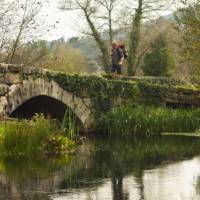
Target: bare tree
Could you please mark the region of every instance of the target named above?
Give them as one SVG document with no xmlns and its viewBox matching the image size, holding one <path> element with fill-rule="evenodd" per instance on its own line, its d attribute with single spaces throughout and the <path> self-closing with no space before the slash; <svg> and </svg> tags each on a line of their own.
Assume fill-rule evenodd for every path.
<svg viewBox="0 0 200 200">
<path fill-rule="evenodd" d="M 113 25 L 114 23 L 114 10 L 116 6 L 118 0 L 63 0 L 61 8 L 63 9 L 70 10 L 81 10 L 83 14 L 91 32 L 91 34 L 96 42 L 98 47 L 99 48 L 102 55 L 101 60 L 104 66 L 105 71 L 108 72 L 111 64 L 110 53 L 110 47 L 108 47 L 112 44 L 114 37 Z M 109 44 L 108 46 L 107 38 L 102 36 L 104 32 L 108 31 L 109 40 Z"/>
<path fill-rule="evenodd" d="M 35 39 L 39 37 L 47 30 L 46 27 L 40 28 L 43 23 L 38 17 L 43 5 L 47 1 L 35 0 L 13 0 L 5 1 L 7 0 L 2 0 L 0 3 L 0 49 L 1 61 L 9 63 L 15 62 L 15 58 L 17 53 L 27 42 Z"/>
<path fill-rule="evenodd" d="M 115 8 L 117 3 L 118 3 L 118 0 L 96 0 L 98 4 L 100 4 L 105 10 L 105 15 L 104 15 L 100 17 L 101 19 L 105 20 L 106 27 L 105 30 L 108 29 L 109 39 L 110 45 L 111 47 L 114 38 L 114 34 L 113 25 L 115 22 L 113 18 L 113 12 Z"/>
</svg>

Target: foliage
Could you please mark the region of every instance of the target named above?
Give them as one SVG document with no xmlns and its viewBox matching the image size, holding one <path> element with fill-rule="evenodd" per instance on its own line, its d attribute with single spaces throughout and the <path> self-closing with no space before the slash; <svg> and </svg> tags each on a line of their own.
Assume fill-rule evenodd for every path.
<svg viewBox="0 0 200 200">
<path fill-rule="evenodd" d="M 18 61 L 18 57 L 22 52 L 23 47 L 26 42 L 35 40 L 48 32 L 47 28 L 51 28 L 44 22 L 46 21 L 41 20 L 41 15 L 40 11 L 42 10 L 43 6 L 47 4 L 48 1 L 34 0 L 28 0 L 18 1 L 14 0 L 6 1 L 4 0 L 0 2 L 0 62 L 15 63 Z"/>
<path fill-rule="evenodd" d="M 200 11 L 200 6 L 199 2 L 195 3 L 190 3 L 187 7 L 179 9 L 175 14 L 175 18 L 178 26 L 177 26 L 183 41 L 181 44 L 182 52 L 182 53 L 190 67 L 190 71 L 191 75 L 193 81 L 199 83 L 200 67 L 200 55 L 199 57 L 200 51 L 200 43 L 199 36 L 200 38 L 200 33 L 199 29 L 200 25 L 199 15 Z"/>
<path fill-rule="evenodd" d="M 48 138 L 43 145 L 43 150 L 45 154 L 45 155 L 54 156 L 59 156 L 63 155 L 67 153 L 73 153 L 75 149 L 76 145 L 76 142 L 72 140 L 67 138 L 60 134 L 56 134 L 58 135 L 52 135 L 49 137 Z"/>
<path fill-rule="evenodd" d="M 66 137 L 73 141 L 77 141 L 79 137 L 79 131 L 77 126 L 75 122 L 76 122 L 75 115 L 71 110 L 67 108 L 65 112 L 65 113 L 61 127 L 61 131 L 62 129 Z"/>
<path fill-rule="evenodd" d="M 109 112 L 103 115 L 100 121 L 100 128 L 102 127 L 110 134 L 117 135 L 121 135 L 148 134 L 153 134 L 165 132 L 193 132 L 200 128 L 200 118 L 199 120 L 200 111 L 199 109 L 189 110 L 185 110 L 181 109 L 173 110 L 165 108 L 160 108 L 144 106 L 139 106 L 133 107 L 123 106 L 121 107 L 117 107 L 113 109 Z"/>
<path fill-rule="evenodd" d="M 194 86 L 188 82 L 164 77 L 150 77 L 140 78 L 134 77 L 133 79 L 128 77 L 122 78 L 126 80 L 111 80 L 109 75 L 104 76 L 105 78 L 94 76 L 75 75 L 70 75 L 63 73 L 55 73 L 49 72 L 47 76 L 49 80 L 53 80 L 59 84 L 64 90 L 71 92 L 77 97 L 86 98 L 90 99 L 95 112 L 92 113 L 99 115 L 94 117 L 99 117 L 103 111 L 104 112 L 109 111 L 113 106 L 118 105 L 118 101 L 120 105 L 125 104 L 137 104 L 138 102 L 147 104 L 162 105 L 166 105 L 166 99 L 173 99 L 177 100 L 176 104 L 183 104 L 194 105 L 196 100 L 196 96 L 198 89 Z M 190 98 L 194 93 L 194 98 Z M 186 98 L 182 99 L 182 94 Z"/>
<path fill-rule="evenodd" d="M 133 82 L 123 81 L 109 80 L 109 81 L 103 78 L 95 76 L 84 76 L 73 74 L 75 75 L 68 75 L 64 73 L 48 73 L 50 74 L 46 74 L 51 81 L 52 79 L 58 83 L 62 88 L 70 92 L 79 97 L 86 97 L 90 98 L 97 112 L 97 113 L 101 113 L 102 111 L 106 111 L 110 109 L 112 104 L 111 100 L 118 98 L 131 98 L 133 102 L 137 99 L 139 91 L 138 88 L 137 84 L 131 83 Z"/>
<path fill-rule="evenodd" d="M 88 72 L 87 63 L 87 61 L 85 57 L 81 52 L 79 49 L 71 47 L 69 43 L 68 45 L 62 38 L 60 39 L 55 41 L 49 42 L 44 40 L 40 40 L 26 43 L 20 50 L 21 51 L 16 52 L 17 58 L 15 59 L 15 63 L 18 63 L 26 65 L 30 65 L 36 67 L 40 67 L 53 70 L 62 71 L 70 73 L 79 73 Z"/>
<path fill-rule="evenodd" d="M 175 68 L 175 62 L 171 51 L 168 46 L 168 44 L 165 33 L 161 33 L 155 41 L 151 45 L 151 52 L 146 54 L 144 60 L 143 69 L 144 75 L 153 76 L 168 76 L 172 75 L 173 71 Z"/>
<path fill-rule="evenodd" d="M 52 152 L 56 155 L 64 153 L 69 149 L 69 147 L 73 146 L 71 140 L 67 139 L 58 128 L 54 121 L 47 119 L 41 114 L 37 114 L 29 121 L 25 121 L 27 120 L 20 121 L 6 122 L 1 124 L 1 127 L 3 127 L 3 133 L 1 136 L 1 151 L 3 155 L 8 156 L 20 156 L 24 157 L 33 156 L 43 156 Z M 55 150 L 49 148 L 55 146 Z M 48 150 L 52 150 L 49 153 Z M 63 152 L 57 150 L 63 150 Z"/>
<path fill-rule="evenodd" d="M 190 89 L 195 89 L 195 86 L 189 82 L 177 79 L 170 78 L 164 77 L 145 77 L 143 78 L 142 78 L 138 80 L 139 84 L 147 84 L 163 86 L 168 86 L 166 87 L 172 88 L 177 86 Z"/>
<path fill-rule="evenodd" d="M 72 48 L 69 44 L 64 43 L 56 45 L 55 43 L 50 49 L 49 48 L 47 53 L 43 59 L 37 62 L 36 65 L 36 66 L 45 68 L 53 70 L 62 71 L 70 73 L 80 73 L 87 72 L 87 63 L 85 58 L 79 49 Z"/>
</svg>

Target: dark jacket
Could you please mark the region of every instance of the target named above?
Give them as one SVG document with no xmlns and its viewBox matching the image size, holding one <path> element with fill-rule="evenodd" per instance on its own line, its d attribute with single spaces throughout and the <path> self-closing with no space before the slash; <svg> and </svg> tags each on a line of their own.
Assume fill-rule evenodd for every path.
<svg viewBox="0 0 200 200">
<path fill-rule="evenodd" d="M 119 64 L 119 63 L 124 56 L 123 52 L 121 48 L 117 48 L 113 50 L 112 57 L 112 64 L 115 64 L 113 65 L 118 64 Z"/>
</svg>

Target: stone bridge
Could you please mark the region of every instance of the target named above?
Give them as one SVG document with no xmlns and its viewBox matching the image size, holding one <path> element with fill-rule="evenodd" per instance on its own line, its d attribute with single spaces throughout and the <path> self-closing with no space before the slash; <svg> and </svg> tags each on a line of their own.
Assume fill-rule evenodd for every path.
<svg viewBox="0 0 200 200">
<path fill-rule="evenodd" d="M 46 70 L 41 68 L 27 67 L 21 65 L 5 64 L 0 64 L 0 115 L 1 119 L 11 117 L 21 117 L 21 115 L 26 116 L 39 112 L 45 112 L 55 117 L 62 117 L 66 108 L 70 108 L 76 116 L 85 131 L 89 131 L 94 129 L 96 123 L 96 119 L 103 113 L 115 106 L 129 104 L 133 105 L 142 104 L 152 104 L 161 106 L 180 107 L 195 107 L 200 105 L 200 90 L 189 83 L 177 80 L 164 78 L 143 78 L 131 77 L 133 78 L 124 77 L 119 80 L 111 80 L 109 76 L 100 77 L 96 76 L 76 75 L 71 75 L 60 72 Z"/>
</svg>

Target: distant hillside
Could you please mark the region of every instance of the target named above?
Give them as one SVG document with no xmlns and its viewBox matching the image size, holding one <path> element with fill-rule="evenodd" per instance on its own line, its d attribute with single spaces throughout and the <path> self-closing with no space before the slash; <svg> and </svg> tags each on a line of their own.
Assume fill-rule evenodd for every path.
<svg viewBox="0 0 200 200">
<path fill-rule="evenodd" d="M 70 39 L 69 39 L 67 43 L 69 43 L 73 48 L 77 48 L 81 50 L 81 52 L 85 55 L 87 59 L 92 61 L 93 60 L 99 61 L 100 56 L 100 52 L 96 44 L 96 43 L 92 37 L 86 37 L 82 38 L 74 37 Z"/>
</svg>

